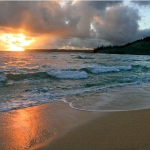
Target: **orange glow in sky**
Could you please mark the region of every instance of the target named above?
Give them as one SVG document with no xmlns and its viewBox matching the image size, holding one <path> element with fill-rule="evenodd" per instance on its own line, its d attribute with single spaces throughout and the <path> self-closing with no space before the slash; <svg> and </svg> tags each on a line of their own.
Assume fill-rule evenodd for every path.
<svg viewBox="0 0 150 150">
<path fill-rule="evenodd" d="M 25 48 L 26 47 L 30 45 L 34 40 L 33 38 L 27 37 L 23 34 L 22 33 L 16 34 L 14 34 L 4 33 L 0 35 L 0 41 L 5 49 L 5 50 L 10 51 L 23 51 Z"/>
</svg>

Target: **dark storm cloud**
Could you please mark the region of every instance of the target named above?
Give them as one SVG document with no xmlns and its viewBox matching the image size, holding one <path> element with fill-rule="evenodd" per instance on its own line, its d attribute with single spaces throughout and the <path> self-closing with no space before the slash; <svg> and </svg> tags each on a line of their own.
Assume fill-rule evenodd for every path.
<svg viewBox="0 0 150 150">
<path fill-rule="evenodd" d="M 100 1 L 102 2 L 96 1 L 91 1 L 87 2 L 90 3 L 88 4 L 99 10 L 104 10 L 108 7 L 110 6 L 114 6 L 114 5 L 122 3 L 122 1 Z"/>
<path fill-rule="evenodd" d="M 98 34 L 98 37 L 106 40 L 111 42 L 113 44 L 123 44 L 130 41 L 134 41 L 137 37 L 138 27 L 138 22 L 137 22 L 140 18 L 138 14 L 137 10 L 134 9 L 126 6 L 115 6 L 109 10 L 102 16 L 100 16 L 100 21 L 98 20 L 94 22 L 93 23 L 95 27 Z"/>
<path fill-rule="evenodd" d="M 99 9 L 99 13 L 103 10 L 108 6 L 118 3 L 119 2 L 79 2 L 74 4 L 73 6 L 71 2 L 69 2 L 63 7 L 65 8 L 61 8 L 60 4 L 56 1 L 42 2 L 21 2 L 17 1 L 17 2 L 12 1 L 10 2 L 0 2 L 0 26 L 10 27 L 17 28 L 21 27 L 31 32 L 46 33 L 59 33 L 68 35 L 73 36 L 79 36 L 84 37 L 88 36 L 90 29 L 90 23 L 95 13 L 95 9 Z M 68 24 L 65 23 L 68 22 Z"/>
<path fill-rule="evenodd" d="M 139 12 L 135 9 L 128 6 L 124 6 L 121 1 L 112 2 L 114 1 L 104 1 L 106 2 L 98 1 L 82 1 L 72 4 L 72 2 L 67 2 L 62 8 L 58 1 L 26 1 L 28 2 L 14 1 L 8 2 L 0 1 L 0 29 L 2 33 L 7 26 L 7 30 L 21 29 L 26 31 L 31 35 L 43 36 L 45 34 L 50 37 L 50 40 L 47 39 L 45 43 L 48 46 L 56 47 L 56 45 L 62 47 L 66 45 L 73 47 L 84 47 L 82 46 L 90 47 L 94 47 L 98 46 L 103 43 L 108 44 L 122 44 L 133 41 L 141 37 L 148 36 L 149 34 L 149 30 L 138 30 L 138 22 L 140 19 Z"/>
<path fill-rule="evenodd" d="M 150 36 L 150 29 L 143 29 L 145 30 L 140 30 L 138 31 L 138 35 L 139 39 L 142 39 L 146 37 Z"/>
<path fill-rule="evenodd" d="M 57 2 L 18 2 L 20 1 L 15 2 L 11 1 L 12 2 L 0 2 L 0 26 L 10 27 L 14 28 L 18 28 L 20 27 L 30 31 L 31 32 L 43 33 L 57 31 L 57 32 L 65 27 L 64 16 L 64 15 L 60 6 Z"/>
<path fill-rule="evenodd" d="M 28 31 L 32 33 L 54 34 L 56 35 L 71 36 L 85 37 L 89 35 L 91 18 L 93 17 L 93 11 L 91 6 L 87 5 L 87 3 L 85 2 L 79 2 L 73 5 L 69 2 L 63 7 L 65 8 L 61 8 L 60 4 L 56 1 L 42 2 L 22 2 L 16 1 L 18 2 L 14 2 L 10 1 L 12 2 L 0 2 L 0 26 L 3 27 L 17 28 L 21 28 Z"/>
</svg>

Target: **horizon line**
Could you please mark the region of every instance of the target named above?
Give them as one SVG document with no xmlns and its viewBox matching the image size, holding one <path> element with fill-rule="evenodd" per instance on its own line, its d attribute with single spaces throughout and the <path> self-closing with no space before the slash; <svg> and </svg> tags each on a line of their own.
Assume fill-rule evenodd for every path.
<svg viewBox="0 0 150 150">
<path fill-rule="evenodd" d="M 32 2 L 41 1 L 39 2 L 46 1 L 57 1 L 59 0 L 0 0 L 2 2 L 15 1 L 23 2 L 28 1 Z M 94 0 L 95 1 L 100 1 L 104 2 L 111 1 L 122 1 L 123 3 L 123 0 Z M 139 1 L 143 2 L 146 1 L 150 1 L 150 0 L 125 0 L 127 1 L 131 1 L 129 2 L 135 1 Z M 74 1 L 72 0 L 60 0 L 60 1 L 65 2 Z M 93 0 L 79 0 L 77 1 L 89 1 L 89 2 Z"/>
</svg>

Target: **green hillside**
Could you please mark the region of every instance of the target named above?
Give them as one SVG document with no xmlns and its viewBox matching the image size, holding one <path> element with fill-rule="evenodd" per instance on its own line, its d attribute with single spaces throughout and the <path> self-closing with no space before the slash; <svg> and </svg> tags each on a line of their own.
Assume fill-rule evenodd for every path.
<svg viewBox="0 0 150 150">
<path fill-rule="evenodd" d="M 138 40 L 134 42 L 126 44 L 127 45 L 121 46 L 105 46 L 107 47 L 102 46 L 94 49 L 94 52 L 97 53 L 101 53 L 116 54 L 128 54 L 143 55 L 150 55 L 150 37 L 147 37 L 142 40 Z"/>
</svg>

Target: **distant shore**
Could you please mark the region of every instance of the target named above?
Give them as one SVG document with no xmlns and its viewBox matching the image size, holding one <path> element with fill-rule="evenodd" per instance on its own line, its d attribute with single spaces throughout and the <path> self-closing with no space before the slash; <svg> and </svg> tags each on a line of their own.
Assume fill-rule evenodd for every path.
<svg viewBox="0 0 150 150">
<path fill-rule="evenodd" d="M 75 50 L 61 49 L 25 49 L 25 52 L 72 52 L 77 53 L 75 52 L 82 53 L 92 53 L 95 51 L 93 50 Z"/>
<path fill-rule="evenodd" d="M 123 54 L 138 55 L 150 55 L 150 37 L 146 37 L 146 38 L 132 42 L 133 43 L 128 43 L 124 45 L 120 46 L 115 45 L 103 46 L 95 48 L 94 49 L 94 53 L 98 53 L 113 54 Z"/>
</svg>

